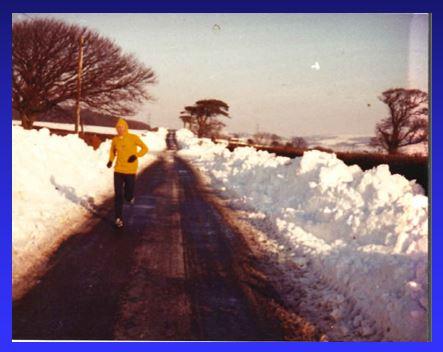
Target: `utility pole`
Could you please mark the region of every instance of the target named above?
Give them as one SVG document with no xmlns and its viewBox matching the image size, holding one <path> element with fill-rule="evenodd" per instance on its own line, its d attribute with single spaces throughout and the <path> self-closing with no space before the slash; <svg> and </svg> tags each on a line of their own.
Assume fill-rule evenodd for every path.
<svg viewBox="0 0 443 352">
<path fill-rule="evenodd" d="M 81 80 L 83 64 L 83 46 L 84 38 L 82 34 L 79 39 L 79 54 L 78 59 L 77 80 L 77 95 L 75 109 L 75 133 L 79 134 L 80 118 L 80 110 L 81 88 Z"/>
</svg>

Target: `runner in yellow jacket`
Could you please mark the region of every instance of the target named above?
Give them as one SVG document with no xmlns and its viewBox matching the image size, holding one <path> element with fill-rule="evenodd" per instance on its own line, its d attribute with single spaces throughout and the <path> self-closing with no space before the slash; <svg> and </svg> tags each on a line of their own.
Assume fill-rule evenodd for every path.
<svg viewBox="0 0 443 352">
<path fill-rule="evenodd" d="M 117 158 L 114 169 L 115 212 L 115 224 L 118 228 L 123 226 L 122 211 L 123 213 L 123 198 L 130 203 L 134 202 L 135 177 L 138 169 L 138 158 L 143 156 L 148 152 L 148 148 L 138 136 L 133 134 L 129 133 L 127 122 L 123 119 L 119 119 L 116 125 L 116 129 L 118 134 L 112 141 L 107 167 L 110 168 L 115 158 Z M 139 146 L 141 149 L 137 150 Z"/>
</svg>

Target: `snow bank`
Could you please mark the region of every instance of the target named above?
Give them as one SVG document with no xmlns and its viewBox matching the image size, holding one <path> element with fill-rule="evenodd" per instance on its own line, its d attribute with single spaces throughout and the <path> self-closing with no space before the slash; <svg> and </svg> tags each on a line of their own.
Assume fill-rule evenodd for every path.
<svg viewBox="0 0 443 352">
<path fill-rule="evenodd" d="M 35 121 L 33 125 L 35 127 L 45 127 L 49 129 L 56 129 L 74 132 L 76 126 L 72 123 L 48 122 L 40 121 Z M 84 132 L 95 133 L 107 134 L 111 135 L 115 134 L 115 126 L 101 126 L 89 125 L 87 124 L 83 126 L 84 128 Z M 131 129 L 132 133 L 142 134 L 148 130 L 145 129 Z M 21 126 L 21 120 L 12 120 L 12 126 Z"/>
<path fill-rule="evenodd" d="M 168 135 L 168 131 L 166 128 L 160 127 L 157 132 L 153 132 L 147 131 L 140 133 L 140 134 L 134 131 L 131 132 L 139 135 L 140 137 L 148 147 L 150 152 L 154 152 L 155 151 L 157 152 L 162 151 L 167 149 L 166 138 L 167 133 Z M 143 161 L 143 158 L 140 160 Z M 140 166 L 144 167 L 143 165 Z"/>
<path fill-rule="evenodd" d="M 333 154 L 316 151 L 306 152 L 302 158 L 289 159 L 247 147 L 238 148 L 231 152 L 221 145 L 216 145 L 207 139 L 197 139 L 187 130 L 178 130 L 177 135 L 178 142 L 182 149 L 178 154 L 193 161 L 210 179 L 212 185 L 262 212 L 271 219 L 277 229 L 282 246 L 299 266 L 310 267 L 325 279 L 330 281 L 337 289 L 356 301 L 359 308 L 376 321 L 376 328 L 386 339 L 401 340 L 425 340 L 427 336 L 427 297 L 428 199 L 423 194 L 421 187 L 399 175 L 392 175 L 387 165 L 381 165 L 364 173 L 358 166 L 347 166 Z M 340 300 L 337 300 L 335 315 L 336 319 L 341 319 Z M 366 334 L 372 334 L 371 328 L 366 326 Z"/>
<path fill-rule="evenodd" d="M 110 140 L 103 142 L 98 149 L 94 150 L 73 134 L 65 136 L 50 135 L 49 130 L 45 128 L 39 130 L 26 130 L 17 126 L 12 126 L 12 200 L 12 219 L 13 283 L 17 282 L 26 272 L 49 252 L 79 223 L 99 204 L 113 194 L 113 183 L 112 170 L 105 167 L 109 157 Z M 161 128 L 157 133 L 147 132 L 140 136 L 152 152 L 166 149 L 165 138 L 168 130 Z M 155 160 L 156 156 L 148 153 L 140 162 L 139 171 Z"/>
</svg>

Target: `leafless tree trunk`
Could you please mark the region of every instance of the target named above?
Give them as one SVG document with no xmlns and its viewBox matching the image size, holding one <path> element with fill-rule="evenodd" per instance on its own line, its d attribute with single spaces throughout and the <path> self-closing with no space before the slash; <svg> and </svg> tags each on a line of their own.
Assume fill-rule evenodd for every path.
<svg viewBox="0 0 443 352">
<path fill-rule="evenodd" d="M 79 52 L 78 59 L 77 80 L 77 93 L 75 111 L 75 132 L 77 133 L 79 132 L 80 118 L 80 111 L 81 89 L 82 72 L 83 62 L 83 43 L 84 39 L 82 34 L 79 39 Z M 83 131 L 83 123 L 82 125 L 82 133 Z"/>
<path fill-rule="evenodd" d="M 23 111 L 21 112 L 20 113 L 20 118 L 22 125 L 25 129 L 31 129 L 34 121 L 35 121 L 36 115 L 33 115 L 29 113 Z"/>
</svg>

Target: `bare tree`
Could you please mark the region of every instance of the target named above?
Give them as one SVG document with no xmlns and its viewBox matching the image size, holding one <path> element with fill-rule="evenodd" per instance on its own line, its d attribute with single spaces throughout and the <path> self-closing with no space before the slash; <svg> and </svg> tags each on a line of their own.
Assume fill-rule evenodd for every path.
<svg viewBox="0 0 443 352">
<path fill-rule="evenodd" d="M 292 137 L 291 139 L 291 143 L 290 143 L 293 147 L 302 149 L 306 149 L 308 146 L 308 144 L 304 138 L 300 137 Z"/>
<path fill-rule="evenodd" d="M 110 40 L 87 28 L 68 24 L 62 21 L 51 19 L 30 19 L 14 22 L 12 30 L 12 107 L 19 112 L 23 127 L 31 128 L 38 115 L 46 112 L 57 106 L 71 107 L 75 104 L 77 88 L 77 60 L 79 53 L 79 38 L 83 37 L 83 65 L 80 103 L 82 107 L 87 107 L 92 111 L 114 115 L 131 115 L 135 113 L 137 105 L 151 98 L 147 91 L 147 85 L 155 83 L 156 79 L 153 70 L 144 66 L 131 55 L 123 54 L 121 49 Z"/>
<path fill-rule="evenodd" d="M 370 144 L 376 147 L 380 147 L 386 150 L 390 155 L 398 152 L 399 148 L 409 145 L 417 144 L 428 140 L 428 94 L 422 91 L 415 89 L 407 89 L 398 88 L 385 91 L 379 99 L 388 105 L 390 115 L 381 121 L 376 126 L 376 136 L 372 138 Z"/>
<path fill-rule="evenodd" d="M 281 144 L 282 138 L 282 137 L 276 134 L 271 134 L 271 145 L 277 146 Z"/>
<path fill-rule="evenodd" d="M 208 99 L 206 100 L 199 100 L 192 106 L 186 106 L 181 113 L 180 119 L 189 126 L 189 129 L 199 137 L 217 137 L 225 125 L 225 124 L 217 119 L 221 115 L 229 118 L 230 117 L 228 113 L 229 107 L 226 103 L 220 100 L 212 99 Z"/>
</svg>

